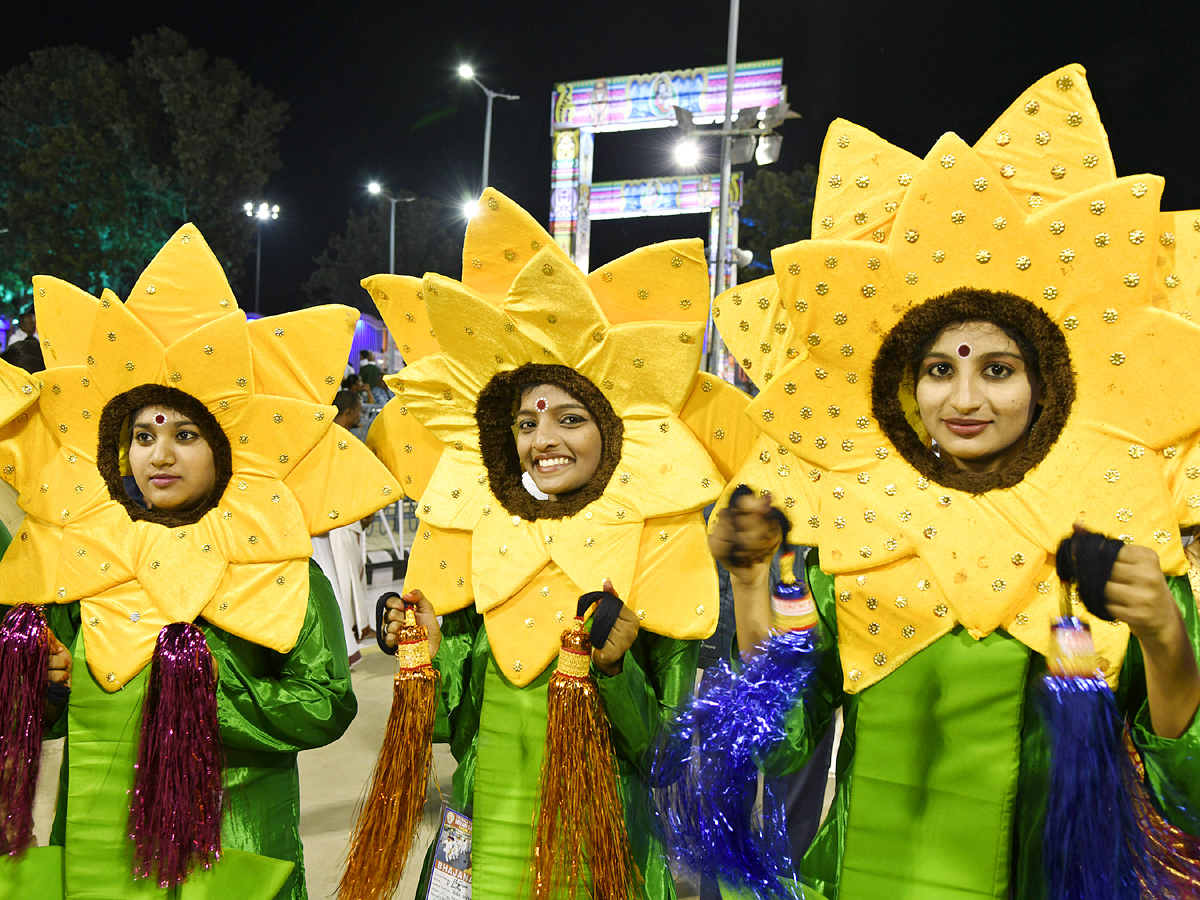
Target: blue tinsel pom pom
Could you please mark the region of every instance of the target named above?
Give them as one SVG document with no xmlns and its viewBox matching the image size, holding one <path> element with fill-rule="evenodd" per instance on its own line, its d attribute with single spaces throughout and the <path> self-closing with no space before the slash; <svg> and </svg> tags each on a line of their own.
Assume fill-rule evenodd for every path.
<svg viewBox="0 0 1200 900">
<path fill-rule="evenodd" d="M 736 674 L 723 662 L 708 671 L 705 688 L 663 735 L 653 764 L 651 782 L 663 837 L 674 859 L 686 870 L 771 900 L 792 900 L 802 895 L 790 854 L 783 805 L 765 788 L 762 811 L 755 810 L 759 764 L 784 740 L 786 715 L 803 697 L 817 667 L 817 630 L 790 632 L 773 638 Z"/>
</svg>

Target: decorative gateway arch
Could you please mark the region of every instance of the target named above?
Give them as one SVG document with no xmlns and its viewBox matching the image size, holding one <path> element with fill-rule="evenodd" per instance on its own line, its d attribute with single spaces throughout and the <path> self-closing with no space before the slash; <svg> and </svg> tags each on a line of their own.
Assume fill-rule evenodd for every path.
<svg viewBox="0 0 1200 900">
<path fill-rule="evenodd" d="M 727 66 L 717 66 L 557 84 L 552 96 L 552 127 L 553 149 L 550 233 L 583 271 L 589 271 L 590 222 L 595 220 L 710 212 L 710 247 L 717 247 L 720 177 L 719 173 L 592 183 L 594 134 L 675 126 L 674 106 L 689 110 L 696 125 L 724 123 Z M 782 83 L 782 59 L 740 63 L 734 69 L 734 110 L 777 106 L 786 100 L 786 88 Z M 735 248 L 742 187 L 742 173 L 734 173 L 729 192 L 730 213 L 726 246 Z"/>
</svg>

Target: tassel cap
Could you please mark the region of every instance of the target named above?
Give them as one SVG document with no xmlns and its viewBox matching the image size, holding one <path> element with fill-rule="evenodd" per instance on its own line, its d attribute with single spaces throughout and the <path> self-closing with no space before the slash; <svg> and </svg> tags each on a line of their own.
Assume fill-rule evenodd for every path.
<svg viewBox="0 0 1200 900">
<path fill-rule="evenodd" d="M 398 632 L 397 657 L 398 667 L 402 670 L 411 670 L 431 667 L 427 628 L 416 623 L 414 611 L 410 608 L 405 611 L 405 620 Z"/>
<path fill-rule="evenodd" d="M 574 627 L 562 632 L 557 672 L 565 676 L 582 679 L 589 677 L 591 660 L 591 645 L 589 636 L 583 625 L 583 620 L 577 617 Z"/>
</svg>

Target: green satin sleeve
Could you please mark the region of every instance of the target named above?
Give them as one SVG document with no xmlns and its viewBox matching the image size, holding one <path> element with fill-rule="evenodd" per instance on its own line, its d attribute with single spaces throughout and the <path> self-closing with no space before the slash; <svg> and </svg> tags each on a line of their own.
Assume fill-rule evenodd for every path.
<svg viewBox="0 0 1200 900">
<path fill-rule="evenodd" d="M 294 647 L 287 654 L 278 653 L 201 622 L 218 666 L 218 711 L 222 740 L 226 747 L 252 751 L 293 752 L 327 745 L 342 735 L 356 714 L 357 704 L 352 690 L 348 656 L 338 608 L 330 583 L 315 563 L 310 563 L 310 593 L 306 615 Z"/>
<path fill-rule="evenodd" d="M 1163 738 L 1154 733 L 1151 723 L 1145 684 L 1145 665 L 1139 642 L 1132 637 L 1117 697 L 1130 717 L 1132 737 L 1145 762 L 1146 786 L 1169 822 L 1193 834 L 1200 835 L 1200 717 L 1195 717 L 1186 731 L 1176 739 Z M 1167 579 L 1180 610 L 1194 653 L 1200 659 L 1200 622 L 1188 578 L 1181 576 Z"/>
<path fill-rule="evenodd" d="M 433 741 L 448 743 L 458 764 L 452 778 L 452 795 L 455 808 L 469 813 L 473 805 L 478 736 L 484 689 L 484 674 L 487 670 L 490 648 L 480 615 L 471 607 L 443 616 L 441 622 L 442 642 L 431 664 L 440 676 L 439 700 L 435 718 Z"/>
<path fill-rule="evenodd" d="M 693 689 L 699 649 L 698 642 L 673 639 L 642 631 L 624 658 L 622 671 L 614 676 L 606 676 L 593 667 L 602 706 L 610 723 L 615 753 L 623 760 L 640 769 L 659 731 Z"/>
</svg>

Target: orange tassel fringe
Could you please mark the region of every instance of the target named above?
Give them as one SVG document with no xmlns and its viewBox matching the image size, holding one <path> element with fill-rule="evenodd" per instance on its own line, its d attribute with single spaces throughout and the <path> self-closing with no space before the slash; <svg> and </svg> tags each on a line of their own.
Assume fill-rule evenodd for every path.
<svg viewBox="0 0 1200 900">
<path fill-rule="evenodd" d="M 592 890 L 583 892 L 596 900 L 628 900 L 632 893 L 635 877 L 618 784 L 618 774 L 606 717 L 601 708 L 596 684 L 590 675 L 591 642 L 580 618 L 573 628 L 563 633 L 558 667 L 548 684 L 548 722 L 540 782 L 540 808 L 535 820 L 532 859 L 533 899 L 542 900 L 566 896 L 574 900 L 585 869 L 591 873 Z"/>
<path fill-rule="evenodd" d="M 383 744 L 373 775 L 372 784 L 353 833 L 345 869 L 338 890 L 338 900 L 388 900 L 398 886 L 423 811 L 432 757 L 432 739 L 439 676 L 431 667 L 426 628 L 417 624 L 410 608 L 398 633 L 398 670 L 394 680 L 394 695 Z"/>
</svg>

